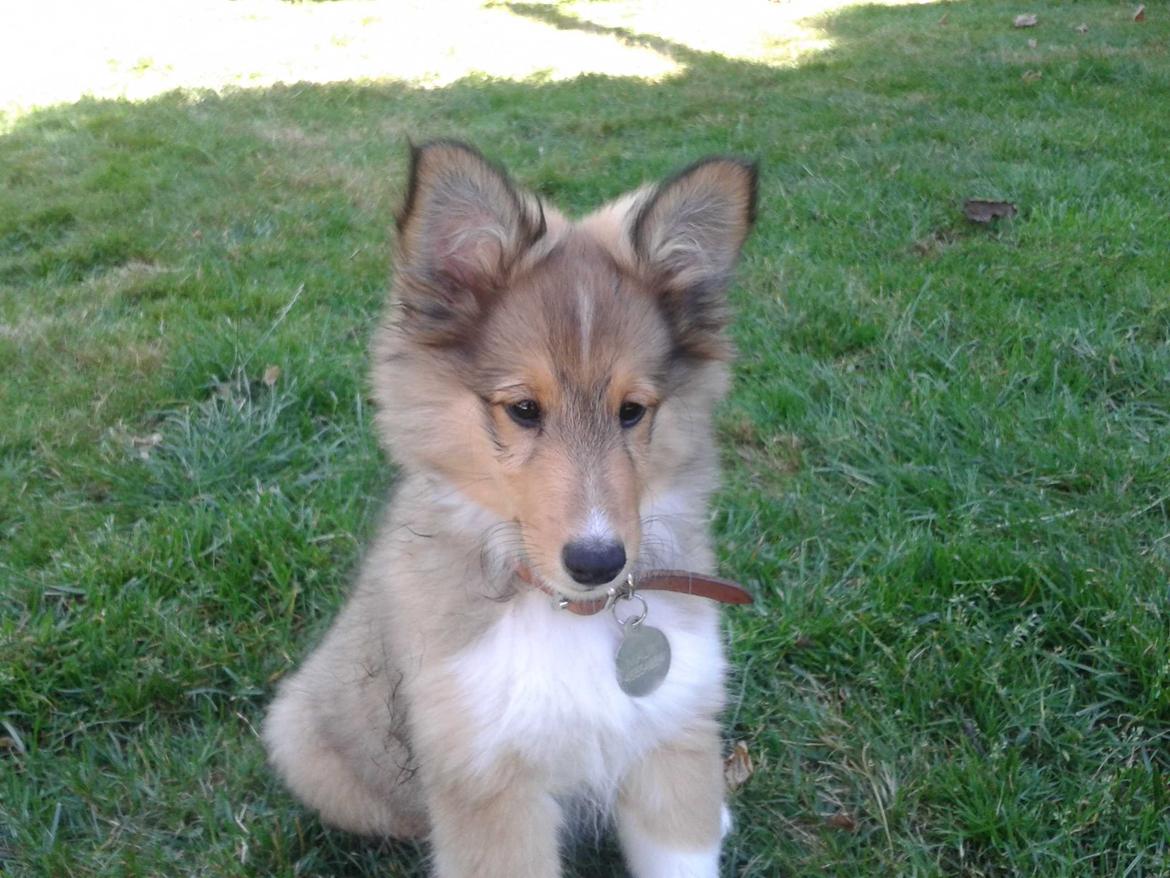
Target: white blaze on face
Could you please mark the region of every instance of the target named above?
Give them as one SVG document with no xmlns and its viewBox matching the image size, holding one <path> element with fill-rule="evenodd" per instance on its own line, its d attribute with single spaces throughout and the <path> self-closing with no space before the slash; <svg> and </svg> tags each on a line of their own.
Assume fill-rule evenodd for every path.
<svg viewBox="0 0 1170 878">
<path fill-rule="evenodd" d="M 577 293 L 579 326 L 581 337 L 581 355 L 583 360 L 588 360 L 590 353 L 590 340 L 592 332 L 592 327 L 594 306 L 592 298 L 584 287 L 579 287 Z"/>
<path fill-rule="evenodd" d="M 599 509 L 595 507 L 590 510 L 586 520 L 584 533 L 580 536 L 582 540 L 592 542 L 608 543 L 616 541 L 616 535 L 606 515 Z"/>
</svg>

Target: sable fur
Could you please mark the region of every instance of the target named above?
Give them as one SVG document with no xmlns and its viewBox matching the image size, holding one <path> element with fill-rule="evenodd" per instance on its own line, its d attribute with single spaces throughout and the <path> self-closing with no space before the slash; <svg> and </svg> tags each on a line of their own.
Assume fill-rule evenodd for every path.
<svg viewBox="0 0 1170 878">
<path fill-rule="evenodd" d="M 560 561 L 563 545 L 598 527 L 625 545 L 628 571 L 668 567 L 714 572 L 705 508 L 718 479 L 711 413 L 727 386 L 726 286 L 755 212 L 756 169 L 739 159 L 707 159 L 659 185 L 634 192 L 574 224 L 543 204 L 468 146 L 442 140 L 414 149 L 408 193 L 398 219 L 397 272 L 387 318 L 375 336 L 372 376 L 379 438 L 404 472 L 348 602 L 321 644 L 281 686 L 263 729 L 271 761 L 295 793 L 330 823 L 363 834 L 430 838 L 441 878 L 560 875 L 558 840 L 568 799 L 585 797 L 614 817 L 629 866 L 637 878 L 717 875 L 722 799 L 717 716 L 723 704 L 723 661 L 715 606 L 703 599 L 649 592 L 650 621 L 670 638 L 675 661 L 660 691 L 635 700 L 617 690 L 611 662 L 621 635 L 608 613 L 586 619 L 555 611 L 547 597 L 516 580 L 516 565 L 523 562 L 553 591 L 575 600 L 597 595 L 568 576 Z M 544 416 L 536 430 L 517 425 L 506 408 L 522 400 L 537 400 Z M 647 407 L 637 426 L 622 427 L 617 414 L 624 402 Z"/>
</svg>

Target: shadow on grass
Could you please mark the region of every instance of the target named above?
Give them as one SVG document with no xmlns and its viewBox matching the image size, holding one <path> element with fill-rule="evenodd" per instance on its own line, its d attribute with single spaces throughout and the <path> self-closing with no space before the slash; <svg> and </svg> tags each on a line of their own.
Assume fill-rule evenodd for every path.
<svg viewBox="0 0 1170 878">
<path fill-rule="evenodd" d="M 1127 191 L 1161 192 L 1159 138 L 1142 139 L 1106 120 L 1144 112 L 1140 77 L 1166 84 L 1135 60 L 1091 51 L 1094 45 L 1136 46 L 1139 36 L 1101 26 L 1082 39 L 1069 12 L 1053 10 L 1051 45 L 1040 55 L 1007 27 L 1014 4 L 970 2 L 907 7 L 852 9 L 823 22 L 832 47 L 789 69 L 730 59 L 661 38 L 572 18 L 553 6 L 512 2 L 507 9 L 555 28 L 579 30 L 668 54 L 686 69 L 660 83 L 593 75 L 566 82 L 466 80 L 435 90 L 396 84 L 302 84 L 216 95 L 169 94 L 141 104 L 91 101 L 33 112 L 0 141 L 0 280 L 7 298 L 0 358 L 14 415 L 0 446 L 5 466 L 85 501 L 72 506 L 0 493 L 14 558 L 28 571 L 71 560 L 73 535 L 107 520 L 128 527 L 158 513 L 169 494 L 132 487 L 141 470 L 114 479 L 109 461 L 78 448 L 122 421 L 146 433 L 168 407 L 199 404 L 244 363 L 279 363 L 299 381 L 299 418 L 280 424 L 310 442 L 328 423 L 361 432 L 365 341 L 384 293 L 390 217 L 408 140 L 448 135 L 472 141 L 544 196 L 577 212 L 710 152 L 746 153 L 762 159 L 761 224 L 748 252 L 738 295 L 741 385 L 735 402 L 762 431 L 785 431 L 826 393 L 825 372 L 873 377 L 885 369 L 882 351 L 910 313 L 932 332 L 949 333 L 956 302 L 979 301 L 954 319 L 961 340 L 1084 305 L 1065 289 L 1131 289 L 1109 305 L 1117 315 L 1149 313 L 1139 288 L 1154 263 L 1124 242 L 1108 209 L 1076 219 L 1041 205 L 1081 204 L 1125 175 Z M 334 612 L 357 549 L 349 546 L 311 598 L 292 589 L 267 602 L 274 585 L 265 557 L 227 581 L 214 553 L 195 557 L 175 624 L 227 621 L 221 590 L 254 599 L 252 624 L 227 647 L 192 645 L 190 678 L 156 669 L 164 684 L 94 697 L 95 681 L 135 677 L 146 648 L 112 654 L 97 623 L 67 611 L 76 663 L 63 671 L 54 641 L 21 641 L 18 663 L 30 670 L 8 718 L 41 737 L 27 782 L 57 780 L 57 797 L 18 816 L 30 840 L 54 833 L 57 848 L 29 857 L 30 874 L 85 873 L 126 843 L 155 871 L 177 856 L 207 873 L 375 875 L 418 875 L 423 855 L 415 846 L 374 846 L 320 828 L 268 776 L 247 725 L 260 719 L 273 680 L 309 647 L 302 624 L 319 629 Z M 785 787 L 786 752 L 777 746 L 738 801 L 740 831 L 728 840 L 726 875 L 817 874 L 847 861 L 997 870 L 999 840 L 969 836 L 961 855 L 942 850 L 937 826 L 904 825 L 898 852 L 874 820 L 846 833 L 821 820 L 829 798 L 799 799 Z M 67 730 L 155 714 L 155 741 L 197 722 L 197 733 L 230 728 L 232 770 L 206 756 L 224 776 L 228 802 L 249 802 L 253 836 L 237 831 L 218 798 L 177 807 L 146 797 L 124 815 L 113 791 L 83 790 L 84 767 L 68 768 Z M 1023 206 L 1019 223 L 991 232 L 964 224 L 956 208 L 967 195 L 1011 195 Z M 1105 256 L 1048 263 L 1041 279 L 1031 270 L 1049 235 L 1076 221 Z M 91 576 L 113 601 L 120 582 L 159 589 L 157 573 L 135 555 L 113 577 L 97 557 Z M 732 735 L 763 740 L 766 686 L 755 681 L 730 721 Z M 726 535 L 730 566 L 763 582 L 776 571 Z M 575 868 L 580 878 L 621 872 L 609 844 Z M 327 479 L 307 457 L 283 481 L 287 495 Z M 381 483 L 372 456 L 343 485 L 359 498 Z M 213 841 L 177 831 L 170 819 L 214 825 Z M 157 764 L 150 779 L 165 791 L 185 772 Z M 949 368 L 925 354 L 912 370 L 923 381 Z M 118 831 L 93 830 L 92 814 L 120 813 Z M 281 473 L 259 465 L 239 479 L 282 483 Z M 799 393 L 781 384 L 783 369 L 806 368 Z M 211 715 L 195 710 L 190 692 L 213 689 Z M 745 441 L 748 453 L 732 477 L 772 452 Z M 340 532 L 369 527 L 356 509 L 335 524 Z M 295 608 L 295 639 L 274 606 Z M 1104 157 L 1091 168 L 1071 159 L 1085 149 Z M 1142 388 L 1111 389 L 1127 400 Z M 781 335 L 791 359 L 777 361 Z"/>
<path fill-rule="evenodd" d="M 560 30 L 576 31 L 613 38 L 627 45 L 652 49 L 690 68 L 701 67 L 705 64 L 723 62 L 728 60 L 721 54 L 696 50 L 681 43 L 653 34 L 635 32 L 629 28 L 599 24 L 585 19 L 566 14 L 555 6 L 549 4 L 508 2 L 501 5 L 514 13 L 534 19 Z"/>
</svg>

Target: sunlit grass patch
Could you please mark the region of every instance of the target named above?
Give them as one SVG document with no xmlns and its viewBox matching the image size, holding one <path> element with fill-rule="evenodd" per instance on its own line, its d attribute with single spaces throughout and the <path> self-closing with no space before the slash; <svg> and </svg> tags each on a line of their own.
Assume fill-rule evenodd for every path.
<svg viewBox="0 0 1170 878">
<path fill-rule="evenodd" d="M 619 75 L 654 80 L 686 70 L 689 52 L 708 52 L 768 64 L 789 64 L 832 45 L 819 23 L 821 15 L 856 4 L 856 0 L 804 0 L 770 4 L 761 0 L 737 0 L 719 5 L 670 2 L 487 2 L 480 0 L 329 2 L 283 2 L 268 0 L 214 4 L 161 4 L 140 0 L 120 0 L 98 6 L 60 2 L 19 5 L 7 13 L 7 36 L 0 36 L 0 110 L 15 118 L 34 107 L 90 96 L 142 100 L 176 89 L 264 88 L 277 83 L 397 80 L 435 88 L 472 75 L 512 79 L 564 80 L 583 74 Z M 923 0 L 884 0 L 890 4 Z"/>
</svg>

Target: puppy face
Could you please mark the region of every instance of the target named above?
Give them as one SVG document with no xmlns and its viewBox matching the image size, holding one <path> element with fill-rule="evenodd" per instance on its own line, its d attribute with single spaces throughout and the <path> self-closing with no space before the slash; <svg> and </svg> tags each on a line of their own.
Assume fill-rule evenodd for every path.
<svg viewBox="0 0 1170 878">
<path fill-rule="evenodd" d="M 577 599 L 622 577 L 643 556 L 641 511 L 647 497 L 670 489 L 699 444 L 709 441 L 710 411 L 723 391 L 727 356 L 725 286 L 754 215 L 754 168 L 723 158 L 701 163 L 660 186 L 640 191 L 573 225 L 514 187 L 504 174 L 465 146 L 438 142 L 415 151 L 409 196 L 400 218 L 395 318 L 378 339 L 374 376 L 382 435 L 400 462 L 436 473 L 457 492 L 515 527 L 514 557 L 559 593 Z"/>
</svg>

